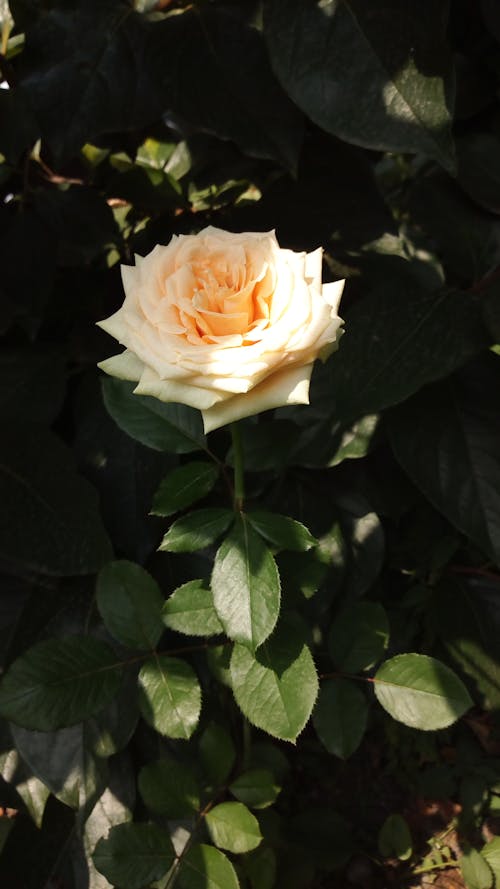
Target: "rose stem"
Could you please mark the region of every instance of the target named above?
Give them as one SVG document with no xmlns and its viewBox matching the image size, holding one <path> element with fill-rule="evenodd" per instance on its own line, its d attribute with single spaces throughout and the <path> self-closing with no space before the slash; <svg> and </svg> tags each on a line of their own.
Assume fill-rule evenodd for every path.
<svg viewBox="0 0 500 889">
<path fill-rule="evenodd" d="M 243 508 L 244 494 L 244 477 L 243 454 L 242 444 L 240 430 L 236 422 L 230 424 L 233 448 L 234 476 L 234 509 L 241 512 Z"/>
</svg>

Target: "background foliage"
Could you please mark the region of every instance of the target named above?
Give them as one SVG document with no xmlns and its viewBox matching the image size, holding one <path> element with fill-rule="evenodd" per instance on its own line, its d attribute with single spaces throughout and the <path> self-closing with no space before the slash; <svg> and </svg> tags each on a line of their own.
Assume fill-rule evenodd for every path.
<svg viewBox="0 0 500 889">
<path fill-rule="evenodd" d="M 0 688 L 0 869 L 10 889 L 273 888 L 411 885 L 428 875 L 477 889 L 500 886 L 500 840 L 493 838 L 500 805 L 500 667 L 498 662 L 500 527 L 500 106 L 500 9 L 495 0 L 216 0 L 196 3 L 140 0 L 12 0 L 1 15 L 0 166 L 1 297 L 0 452 L 0 652 L 5 673 Z M 129 383 L 100 379 L 95 364 L 115 348 L 94 324 L 122 304 L 119 266 L 177 234 L 197 231 L 209 223 L 231 230 L 276 230 L 281 245 L 298 250 L 325 247 L 324 279 L 348 278 L 341 310 L 347 326 L 338 353 L 314 372 L 310 407 L 282 409 L 242 423 L 249 511 L 234 520 L 230 491 L 232 452 L 225 429 L 204 438 L 198 412 L 133 396 Z M 249 619 L 232 607 L 235 583 Z"/>
</svg>

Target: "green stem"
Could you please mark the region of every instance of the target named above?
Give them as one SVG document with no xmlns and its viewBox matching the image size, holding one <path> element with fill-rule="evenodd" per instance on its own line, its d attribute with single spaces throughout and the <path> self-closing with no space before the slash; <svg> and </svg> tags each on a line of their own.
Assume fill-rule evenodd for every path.
<svg viewBox="0 0 500 889">
<path fill-rule="evenodd" d="M 232 438 L 233 448 L 234 476 L 234 506 L 236 511 L 242 511 L 244 499 L 244 474 L 243 451 L 240 430 L 237 423 L 232 423 L 230 426 Z"/>
</svg>

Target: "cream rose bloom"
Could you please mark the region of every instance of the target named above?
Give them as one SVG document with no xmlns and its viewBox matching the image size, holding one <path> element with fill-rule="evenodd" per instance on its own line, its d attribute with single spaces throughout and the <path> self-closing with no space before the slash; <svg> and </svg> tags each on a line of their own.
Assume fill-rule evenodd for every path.
<svg viewBox="0 0 500 889">
<path fill-rule="evenodd" d="M 196 235 L 174 236 L 167 246 L 158 245 L 144 258 L 136 257 L 136 267 L 121 267 L 126 298 L 120 310 L 98 324 L 126 347 L 125 351 L 100 363 L 99 367 L 112 376 L 137 382 L 134 393 L 192 406 L 202 412 L 206 433 L 235 420 L 275 407 L 309 402 L 309 383 L 314 360 L 318 357 L 324 360 L 337 346 L 342 322 L 336 312 L 345 281 L 321 285 L 322 249 L 306 254 L 280 249 L 274 233 L 245 232 L 238 235 L 209 226 Z"/>
</svg>

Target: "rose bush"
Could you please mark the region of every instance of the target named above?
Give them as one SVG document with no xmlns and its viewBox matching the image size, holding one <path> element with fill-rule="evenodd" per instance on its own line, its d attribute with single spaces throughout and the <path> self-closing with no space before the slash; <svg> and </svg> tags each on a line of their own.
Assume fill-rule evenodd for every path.
<svg viewBox="0 0 500 889">
<path fill-rule="evenodd" d="M 138 382 L 134 393 L 152 396 L 166 402 L 180 402 L 201 410 L 206 433 L 230 422 L 282 405 L 308 403 L 310 377 L 315 358 L 325 359 L 337 347 L 342 323 L 336 312 L 345 281 L 321 284 L 322 248 L 307 254 L 280 248 L 273 232 L 230 233 L 210 226 L 195 235 L 174 236 L 167 246 L 158 245 L 144 258 L 136 257 L 136 267 L 122 266 L 125 300 L 119 310 L 99 325 L 126 347 L 125 351 L 102 362 L 99 367 L 112 376 Z"/>
</svg>

